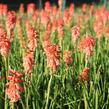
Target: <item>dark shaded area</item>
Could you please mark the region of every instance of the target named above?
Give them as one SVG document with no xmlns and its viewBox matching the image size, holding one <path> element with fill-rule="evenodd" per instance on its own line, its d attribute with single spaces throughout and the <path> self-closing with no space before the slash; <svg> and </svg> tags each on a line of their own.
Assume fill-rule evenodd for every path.
<svg viewBox="0 0 109 109">
<path fill-rule="evenodd" d="M 26 9 L 27 4 L 31 3 L 35 3 L 37 5 L 35 6 L 39 8 L 40 4 L 39 6 L 39 3 L 41 0 L 0 0 L 1 3 L 8 4 L 10 9 L 12 9 L 17 10 L 22 2 L 23 4 L 24 2 L 25 9 Z M 66 6 L 69 6 L 71 2 L 72 3 L 73 3 L 78 6 L 83 5 L 81 4 L 86 3 L 91 4 L 92 2 L 97 3 L 101 2 L 99 1 L 101 0 L 66 0 Z M 50 1 L 51 4 L 56 5 L 58 4 L 58 0 L 42 0 L 42 8 L 43 6 L 44 8 L 44 4 L 46 1 Z"/>
<path fill-rule="evenodd" d="M 75 5 L 82 5 L 84 3 L 90 4 L 93 3 L 100 3 L 100 0 L 68 0 L 67 2 L 67 6 L 68 4 L 69 6 L 72 1 Z"/>
<path fill-rule="evenodd" d="M 6 4 L 8 4 L 9 8 L 10 9 L 14 10 L 12 9 L 17 10 L 18 10 L 19 7 L 21 3 L 23 3 L 26 10 L 26 8 L 27 4 L 32 3 L 34 3 L 38 5 L 39 1 L 38 3 L 39 0 L 2 0 L 1 3 Z"/>
</svg>

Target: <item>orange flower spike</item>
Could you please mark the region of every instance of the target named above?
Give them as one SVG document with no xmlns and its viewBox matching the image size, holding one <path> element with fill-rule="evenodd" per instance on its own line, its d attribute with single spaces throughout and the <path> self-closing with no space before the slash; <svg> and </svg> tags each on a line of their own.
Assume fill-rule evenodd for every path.
<svg viewBox="0 0 109 109">
<path fill-rule="evenodd" d="M 19 9 L 19 13 L 22 14 L 24 13 L 24 5 L 25 4 L 21 3 Z"/>
<path fill-rule="evenodd" d="M 67 50 L 65 51 L 64 52 L 64 62 L 65 62 L 67 66 L 71 65 L 73 60 L 72 59 L 71 52 Z"/>
<path fill-rule="evenodd" d="M 18 83 L 22 83 L 24 81 L 22 80 L 15 75 L 13 76 L 8 76 L 7 79 L 12 82 Z"/>
<path fill-rule="evenodd" d="M 100 40 L 103 34 L 103 27 L 102 22 L 100 26 L 100 22 L 98 21 L 94 23 L 94 30 L 96 33 L 96 37 Z"/>
<path fill-rule="evenodd" d="M 107 22 L 109 18 L 109 13 L 107 9 L 105 9 L 107 8 L 103 6 L 101 9 L 96 10 L 95 16 L 95 20 L 98 21 L 102 21 L 103 23 L 103 25 L 104 27 Z"/>
<path fill-rule="evenodd" d="M 23 56 L 23 65 L 25 73 L 26 74 L 31 74 L 32 68 L 33 68 L 34 60 L 33 52 L 30 52 L 26 54 L 24 58 Z"/>
<path fill-rule="evenodd" d="M 28 33 L 28 29 L 32 28 L 30 21 L 27 19 L 25 23 L 26 30 Z"/>
<path fill-rule="evenodd" d="M 4 4 L 0 4 L 0 16 L 6 16 L 8 11 L 8 5 Z"/>
<path fill-rule="evenodd" d="M 59 45 L 53 45 L 47 48 L 47 54 L 46 52 L 47 58 L 47 63 L 48 67 L 50 67 L 53 71 L 57 71 L 56 70 L 58 67 L 60 63 L 59 60 L 60 62 L 60 49 Z"/>
<path fill-rule="evenodd" d="M 10 40 L 13 41 L 14 37 L 14 30 L 13 32 L 16 22 L 16 13 L 13 11 L 9 11 L 7 17 L 6 22 L 7 34 Z"/>
<path fill-rule="evenodd" d="M 38 35 L 37 31 L 33 28 L 28 28 L 27 33 L 28 40 L 28 44 L 27 45 L 29 50 L 34 52 L 38 44 Z"/>
<path fill-rule="evenodd" d="M 36 8 L 34 3 L 31 3 L 27 5 L 27 13 L 28 15 L 33 14 L 34 14 Z"/>
<path fill-rule="evenodd" d="M 58 4 L 60 11 L 61 11 L 63 3 L 63 0 L 58 0 Z"/>
<path fill-rule="evenodd" d="M 50 33 L 51 32 L 47 31 L 45 33 L 43 44 L 43 48 L 46 53 L 47 53 L 48 46 L 49 48 L 52 44 L 50 40 Z"/>
<path fill-rule="evenodd" d="M 50 40 L 50 35 L 47 31 L 44 37 L 43 47 L 47 57 L 47 65 L 51 70 L 56 71 L 56 70 L 60 63 L 60 49 L 59 45 L 52 45 L 52 44 Z"/>
<path fill-rule="evenodd" d="M 54 20 L 52 24 L 52 30 L 54 33 L 57 29 L 58 25 L 56 24 L 58 24 L 57 20 Z"/>
<path fill-rule="evenodd" d="M 58 8 L 55 6 L 53 6 L 52 11 L 53 16 L 56 17 L 58 14 Z"/>
<path fill-rule="evenodd" d="M 49 32 L 51 32 L 52 28 L 52 23 L 50 22 L 48 22 L 46 30 Z"/>
<path fill-rule="evenodd" d="M 7 57 L 9 53 L 10 49 L 10 40 L 8 39 L 4 29 L 1 25 L 0 27 L 0 52 L 3 57 Z"/>
<path fill-rule="evenodd" d="M 93 48 L 95 44 L 95 40 L 91 37 L 90 36 L 85 38 L 84 38 L 80 41 L 79 48 L 80 51 L 85 53 L 87 56 L 91 56 L 93 52 Z"/>
<path fill-rule="evenodd" d="M 5 17 L 7 15 L 8 11 L 8 5 L 4 4 L 3 5 L 3 12 L 2 13 Z"/>
<path fill-rule="evenodd" d="M 68 9 L 65 9 L 63 19 L 65 24 L 69 24 L 69 23 L 71 19 L 70 18 L 70 14 Z"/>
<path fill-rule="evenodd" d="M 71 32 L 72 36 L 72 40 L 74 44 L 78 38 L 80 34 L 80 27 L 78 26 L 74 26 L 71 31 L 72 33 Z"/>
<path fill-rule="evenodd" d="M 82 10 L 83 14 L 86 14 L 87 8 L 87 4 L 84 3 L 82 6 Z"/>
<path fill-rule="evenodd" d="M 32 18 L 34 22 L 37 22 L 39 16 L 39 12 L 40 11 L 36 10 L 33 15 Z"/>
<path fill-rule="evenodd" d="M 49 21 L 50 23 L 50 16 L 46 13 L 48 12 L 43 11 L 41 17 L 41 22 L 45 28 L 46 28 L 46 27 L 48 23 Z"/>
<path fill-rule="evenodd" d="M 58 36 L 60 40 L 63 38 L 64 32 L 64 22 L 62 18 L 61 18 L 59 19 L 58 20 L 58 25 L 57 29 L 58 33 Z"/>
<path fill-rule="evenodd" d="M 21 18 L 19 17 L 17 17 L 16 24 L 18 35 L 18 36 L 20 43 L 21 46 L 24 50 L 26 47 L 26 42 L 24 40 L 22 27 L 21 29 Z"/>
<path fill-rule="evenodd" d="M 94 4 L 91 4 L 90 7 L 90 15 L 94 15 Z"/>
<path fill-rule="evenodd" d="M 9 74 L 13 75 L 12 76 L 8 76 L 7 79 L 10 81 L 5 85 L 7 86 L 6 89 L 6 95 L 7 93 L 9 100 L 10 98 L 10 103 L 13 103 L 19 101 L 21 98 L 20 94 L 24 91 L 24 88 L 20 86 L 20 83 L 23 82 L 20 78 L 22 77 L 22 74 L 19 72 L 11 69 L 10 71 L 9 69 Z"/>
<path fill-rule="evenodd" d="M 45 2 L 45 7 L 44 8 L 47 13 L 49 13 L 53 10 L 52 9 L 51 5 L 49 1 Z"/>
<path fill-rule="evenodd" d="M 5 38 L 6 37 L 6 33 L 2 25 L 0 27 L 0 39 Z"/>
<path fill-rule="evenodd" d="M 7 57 L 9 55 L 10 47 L 10 40 L 6 38 L 2 38 L 1 40 L 0 38 L 0 52 L 3 57 Z"/>
<path fill-rule="evenodd" d="M 0 4 L 0 16 L 4 15 L 3 14 L 3 4 Z"/>
<path fill-rule="evenodd" d="M 6 94 L 8 95 L 8 99 L 9 98 L 11 103 L 13 103 L 19 101 L 21 99 L 20 94 L 18 89 L 17 91 L 18 84 L 11 82 L 7 83 L 9 84 L 5 84 L 7 85 Z"/>
<path fill-rule="evenodd" d="M 15 70 L 11 69 L 10 68 L 9 73 L 14 75 L 19 78 L 20 78 L 24 75 L 19 72 Z"/>
<path fill-rule="evenodd" d="M 69 9 L 70 17 L 72 17 L 74 13 L 75 5 L 72 3 L 71 2 Z"/>
<path fill-rule="evenodd" d="M 80 80 L 78 81 L 85 82 L 85 81 L 88 82 L 90 81 L 90 77 L 89 73 L 90 69 L 88 68 L 84 68 L 84 69 L 82 73 L 81 72 L 78 79 Z"/>
<path fill-rule="evenodd" d="M 9 11 L 7 17 L 6 26 L 7 24 L 7 29 L 11 29 L 10 30 L 14 29 L 16 21 L 16 13 L 13 11 Z"/>
</svg>

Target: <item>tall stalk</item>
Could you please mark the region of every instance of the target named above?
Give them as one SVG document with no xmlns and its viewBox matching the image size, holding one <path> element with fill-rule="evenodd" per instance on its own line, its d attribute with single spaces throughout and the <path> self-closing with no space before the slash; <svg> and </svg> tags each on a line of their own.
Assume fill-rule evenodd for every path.
<svg viewBox="0 0 109 109">
<path fill-rule="evenodd" d="M 49 100 L 50 90 L 52 79 L 53 75 L 51 73 L 50 78 L 48 85 L 47 92 L 47 97 L 46 102 L 45 109 L 48 109 Z"/>
<path fill-rule="evenodd" d="M 8 64 L 8 57 L 6 58 L 5 56 L 4 58 L 5 70 L 5 84 L 4 82 L 5 85 L 3 86 L 6 86 L 7 81 L 8 82 L 7 78 L 8 74 L 8 66 L 9 68 Z M 7 96 L 5 91 L 5 104 L 4 109 L 8 109 L 7 102 Z M 4 88 L 5 88 L 6 87 L 4 87 Z"/>
</svg>

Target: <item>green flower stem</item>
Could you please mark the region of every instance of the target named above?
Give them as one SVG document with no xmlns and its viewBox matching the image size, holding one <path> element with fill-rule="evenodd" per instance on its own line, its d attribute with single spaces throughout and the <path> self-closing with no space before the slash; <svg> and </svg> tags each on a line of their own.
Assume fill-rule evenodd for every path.
<svg viewBox="0 0 109 109">
<path fill-rule="evenodd" d="M 4 63 L 5 63 L 5 85 L 4 86 L 6 86 L 6 83 L 8 82 L 7 77 L 8 76 L 8 65 L 9 63 L 8 63 L 8 58 L 4 57 Z M 7 105 L 7 96 L 5 91 L 5 106 L 4 106 L 4 109 L 8 109 L 8 105 Z M 5 87 L 4 87 L 5 88 Z M 6 90 L 6 89 L 5 90 Z"/>
<path fill-rule="evenodd" d="M 52 78 L 53 77 L 51 73 L 50 79 L 48 84 L 47 95 L 46 104 L 45 109 L 48 109 L 48 105 L 49 101 L 50 90 L 52 79 Z"/>
</svg>

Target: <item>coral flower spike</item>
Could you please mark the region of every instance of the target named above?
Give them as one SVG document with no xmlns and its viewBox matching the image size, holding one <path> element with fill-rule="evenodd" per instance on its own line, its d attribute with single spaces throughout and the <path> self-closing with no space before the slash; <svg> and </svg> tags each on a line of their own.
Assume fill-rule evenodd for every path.
<svg viewBox="0 0 109 109">
<path fill-rule="evenodd" d="M 50 40 L 49 34 L 48 31 L 45 35 L 44 42 L 43 43 L 43 47 L 47 57 L 47 64 L 50 69 L 54 71 L 56 71 L 56 70 L 60 63 L 60 49 L 59 45 L 53 45 Z"/>
<path fill-rule="evenodd" d="M 3 27 L 1 25 L 0 27 L 0 52 L 3 57 L 7 57 L 9 53 L 10 49 L 10 40 L 8 39 Z"/>
<path fill-rule="evenodd" d="M 33 52 L 34 52 L 38 44 L 38 35 L 37 31 L 33 28 L 28 28 L 27 32 L 28 44 L 27 45 L 29 50 Z"/>
<path fill-rule="evenodd" d="M 33 68 L 34 60 L 33 52 L 28 52 L 23 59 L 23 65 L 25 73 L 25 74 L 29 74 L 27 75 L 31 74 L 32 68 Z"/>
<path fill-rule="evenodd" d="M 83 82 L 88 81 L 86 82 L 90 81 L 90 77 L 89 73 L 90 69 L 88 68 L 84 68 L 83 72 L 79 75 L 79 81 Z"/>
<path fill-rule="evenodd" d="M 22 14 L 24 13 L 24 5 L 25 4 L 21 3 L 19 9 L 19 13 Z"/>
<path fill-rule="evenodd" d="M 9 11 L 7 15 L 6 24 L 7 34 L 10 40 L 13 41 L 14 37 L 14 29 L 16 21 L 16 13 L 13 11 Z"/>
<path fill-rule="evenodd" d="M 61 11 L 63 3 L 63 0 L 58 0 L 58 3 L 60 11 Z"/>
<path fill-rule="evenodd" d="M 19 101 L 21 98 L 20 94 L 24 91 L 24 88 L 21 86 L 20 85 L 21 82 L 23 82 L 21 79 L 21 78 L 23 75 L 19 72 L 15 70 L 11 69 L 10 71 L 9 69 L 9 74 L 11 75 L 6 78 L 10 81 L 5 85 L 7 86 L 6 91 L 6 95 L 7 93 L 9 100 L 10 98 L 10 103 L 13 103 Z"/>
<path fill-rule="evenodd" d="M 72 61 L 71 52 L 67 50 L 65 51 L 64 52 L 64 62 L 65 62 L 67 66 L 71 65 L 73 60 Z"/>
<path fill-rule="evenodd" d="M 27 14 L 29 15 L 34 14 L 35 10 L 35 4 L 33 3 L 31 3 L 27 5 Z"/>
<path fill-rule="evenodd" d="M 5 38 L 3 39 L 1 39 L 0 44 L 0 52 L 3 57 L 7 57 L 9 53 L 10 49 L 10 43 L 9 39 Z"/>
<path fill-rule="evenodd" d="M 91 56 L 93 52 L 93 48 L 95 44 L 95 42 L 94 38 L 93 38 L 89 36 L 87 37 L 82 39 L 79 45 L 79 49 L 80 51 L 85 53 L 87 57 L 88 56 Z"/>
<path fill-rule="evenodd" d="M 78 38 L 80 34 L 80 27 L 78 26 L 74 26 L 71 31 L 72 36 L 72 40 L 74 44 Z"/>
</svg>

